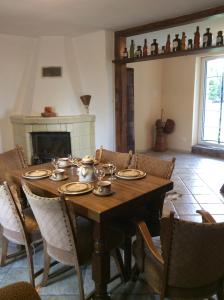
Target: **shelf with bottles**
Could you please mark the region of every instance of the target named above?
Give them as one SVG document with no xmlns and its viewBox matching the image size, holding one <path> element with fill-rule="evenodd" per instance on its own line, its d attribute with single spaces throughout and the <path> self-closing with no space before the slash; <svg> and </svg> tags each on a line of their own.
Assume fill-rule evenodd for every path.
<svg viewBox="0 0 224 300">
<path fill-rule="evenodd" d="M 179 38 L 179 34 L 175 34 L 175 37 L 171 44 L 171 39 L 170 34 L 168 34 L 166 44 L 160 49 L 156 39 L 153 39 L 153 43 L 148 48 L 147 39 L 144 40 L 144 46 L 137 46 L 137 49 L 135 50 L 134 40 L 131 40 L 130 50 L 128 51 L 126 47 L 121 53 L 121 58 L 115 60 L 112 62 L 122 64 L 134 62 L 152 60 L 166 58 L 188 55 L 205 52 L 211 50 L 214 52 L 218 50 L 219 51 L 224 49 L 223 31 L 218 31 L 216 39 L 216 45 L 212 45 L 212 33 L 210 32 L 210 28 L 207 28 L 205 33 L 203 35 L 203 41 L 201 42 L 199 27 L 198 25 L 194 34 L 194 39 L 187 39 L 185 32 L 182 32 L 182 36 L 183 37 Z"/>
</svg>

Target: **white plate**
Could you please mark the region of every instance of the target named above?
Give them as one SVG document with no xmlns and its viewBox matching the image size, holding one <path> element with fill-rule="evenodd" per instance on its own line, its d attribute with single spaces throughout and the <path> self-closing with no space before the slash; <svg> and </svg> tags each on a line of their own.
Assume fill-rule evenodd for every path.
<svg viewBox="0 0 224 300">
<path fill-rule="evenodd" d="M 140 170 L 134 169 L 123 169 L 125 170 L 121 170 L 116 173 L 115 172 L 116 177 L 123 179 L 130 180 L 138 179 L 143 178 L 146 176 L 146 173 Z"/>
<path fill-rule="evenodd" d="M 82 194 L 92 191 L 94 188 L 92 184 L 88 183 L 74 182 L 69 182 L 71 183 L 67 183 L 58 188 L 58 191 L 61 193 L 73 195 Z"/>
<path fill-rule="evenodd" d="M 22 175 L 23 178 L 30 179 L 39 179 L 49 177 L 52 173 L 52 171 L 47 169 L 41 169 L 37 170 L 34 170 L 28 171 L 23 174 Z"/>
</svg>

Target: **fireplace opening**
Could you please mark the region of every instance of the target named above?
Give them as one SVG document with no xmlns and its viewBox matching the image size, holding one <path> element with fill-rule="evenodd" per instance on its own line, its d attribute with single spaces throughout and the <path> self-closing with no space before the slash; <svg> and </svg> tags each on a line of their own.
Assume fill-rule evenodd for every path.
<svg viewBox="0 0 224 300">
<path fill-rule="evenodd" d="M 32 164 L 39 164 L 49 162 L 54 157 L 65 157 L 71 154 L 71 142 L 70 133 L 68 132 L 33 132 L 31 133 L 32 139 L 32 145 L 33 149 Z"/>
</svg>

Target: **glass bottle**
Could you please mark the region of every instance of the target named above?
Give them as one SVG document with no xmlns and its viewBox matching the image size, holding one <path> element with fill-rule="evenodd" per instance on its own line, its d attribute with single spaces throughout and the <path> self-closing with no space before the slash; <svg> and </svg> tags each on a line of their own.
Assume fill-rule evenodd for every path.
<svg viewBox="0 0 224 300">
<path fill-rule="evenodd" d="M 216 40 L 216 46 L 223 46 L 223 31 L 218 31 L 218 34 Z"/>
<path fill-rule="evenodd" d="M 166 53 L 166 47 L 164 46 L 162 46 L 161 53 L 164 54 Z"/>
<path fill-rule="evenodd" d="M 148 56 L 148 52 L 147 39 L 144 39 L 143 53 L 143 57 L 144 57 Z"/>
<path fill-rule="evenodd" d="M 123 59 L 128 59 L 128 52 L 126 46 L 123 53 Z"/>
<path fill-rule="evenodd" d="M 176 33 L 175 38 L 173 41 L 173 52 L 178 52 L 176 51 L 180 50 L 180 45 L 181 43 L 179 38 L 179 34 L 177 34 Z"/>
<path fill-rule="evenodd" d="M 151 55 L 158 55 L 158 44 L 156 39 L 153 39 L 153 43 L 151 45 Z"/>
<path fill-rule="evenodd" d="M 196 29 L 196 31 L 194 35 L 194 49 L 196 49 L 200 48 L 200 37 L 199 26 L 197 26 Z"/>
<path fill-rule="evenodd" d="M 181 46 L 181 50 L 186 50 L 186 36 L 185 32 L 182 32 Z"/>
<path fill-rule="evenodd" d="M 165 50 L 165 53 L 170 53 L 171 52 L 171 48 L 170 45 L 171 47 L 170 38 L 170 34 L 168 34 L 167 39 Z"/>
<path fill-rule="evenodd" d="M 135 58 L 141 58 L 142 56 L 142 51 L 141 46 L 137 46 L 137 50 L 135 52 Z"/>
<path fill-rule="evenodd" d="M 194 40 L 190 39 L 188 41 L 188 50 L 194 49 L 193 48 L 193 41 Z"/>
<path fill-rule="evenodd" d="M 203 48 L 209 47 L 212 46 L 212 33 L 210 33 L 210 28 L 208 28 L 207 27 L 206 32 L 203 36 Z"/>
<path fill-rule="evenodd" d="M 134 58 L 135 54 L 135 47 L 134 40 L 131 40 L 131 42 L 129 54 L 130 58 Z"/>
</svg>

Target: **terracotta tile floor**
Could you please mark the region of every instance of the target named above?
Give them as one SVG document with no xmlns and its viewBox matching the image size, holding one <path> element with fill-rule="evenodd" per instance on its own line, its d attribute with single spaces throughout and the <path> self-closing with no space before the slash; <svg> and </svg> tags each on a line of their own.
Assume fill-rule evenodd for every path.
<svg viewBox="0 0 224 300">
<path fill-rule="evenodd" d="M 217 222 L 224 221 L 224 197 L 219 193 L 220 188 L 224 182 L 224 160 L 213 159 L 196 155 L 167 152 L 163 154 L 159 153 L 149 153 L 164 158 L 170 158 L 173 156 L 177 157 L 176 164 L 172 178 L 174 182 L 174 190 L 167 195 L 164 207 L 164 214 L 169 213 L 170 209 L 175 210 L 179 217 L 188 220 L 193 220 L 197 222 L 201 222 L 201 218 L 196 213 L 197 209 L 203 208 L 212 213 Z M 67 275 L 53 281 L 46 287 L 41 289 L 39 292 L 43 300 L 79 300 L 77 281 L 74 271 L 69 271 Z M 146 284 L 140 280 L 135 283 L 130 282 L 124 285 L 121 285 L 115 288 L 116 283 L 111 284 L 109 288 L 112 300 L 156 300 L 160 298 L 151 294 Z M 25 257 L 12 263 L 0 269 L 0 287 L 16 281 L 24 280 L 28 280 L 28 276 L 27 263 Z M 82 271 L 83 275 L 86 293 L 90 292 L 94 286 L 91 278 L 91 267 L 84 267 Z M 42 266 L 42 250 L 38 250 L 34 255 L 34 260 L 35 268 L 38 269 Z M 112 262 L 112 271 L 116 269 Z M 10 249 L 13 250 L 12 244 Z"/>
</svg>

